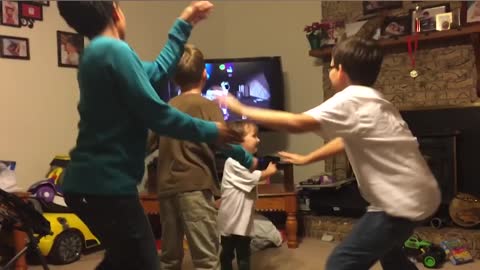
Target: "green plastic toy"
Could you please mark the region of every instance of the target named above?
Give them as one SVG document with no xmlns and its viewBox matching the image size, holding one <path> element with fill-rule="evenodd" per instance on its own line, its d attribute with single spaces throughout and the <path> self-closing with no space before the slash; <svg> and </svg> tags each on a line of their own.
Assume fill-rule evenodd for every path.
<svg viewBox="0 0 480 270">
<path fill-rule="evenodd" d="M 437 268 L 445 261 L 446 257 L 446 253 L 442 248 L 427 241 L 423 240 L 416 236 L 413 236 L 405 241 L 403 249 L 409 257 L 414 257 L 417 261 L 421 261 L 425 267 L 430 268 Z"/>
</svg>

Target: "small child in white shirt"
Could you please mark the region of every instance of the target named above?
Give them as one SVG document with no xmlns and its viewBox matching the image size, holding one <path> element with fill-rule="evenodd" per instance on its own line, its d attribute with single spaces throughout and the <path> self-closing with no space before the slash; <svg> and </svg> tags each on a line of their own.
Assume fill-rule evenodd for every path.
<svg viewBox="0 0 480 270">
<path fill-rule="evenodd" d="M 220 257 L 221 265 L 222 270 L 231 270 L 235 252 L 239 270 L 246 270 L 250 269 L 250 248 L 251 236 L 253 236 L 253 226 L 254 206 L 257 195 L 256 187 L 260 181 L 265 180 L 277 172 L 276 164 L 270 162 L 268 166 L 264 171 L 256 170 L 251 172 L 237 161 L 229 157 L 225 163 L 224 167 L 221 190 L 222 194 L 221 199 L 217 222 L 219 231 L 221 235 L 221 241 L 222 249 Z M 242 145 L 245 150 L 253 154 L 257 152 L 257 148 L 260 141 L 258 137 L 258 128 L 254 123 L 245 121 L 228 122 L 230 128 L 243 135 L 244 140 Z"/>
</svg>

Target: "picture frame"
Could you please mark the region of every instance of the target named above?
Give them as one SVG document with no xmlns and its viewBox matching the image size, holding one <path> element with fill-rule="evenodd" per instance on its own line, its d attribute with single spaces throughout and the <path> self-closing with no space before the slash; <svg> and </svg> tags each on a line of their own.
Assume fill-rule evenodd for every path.
<svg viewBox="0 0 480 270">
<path fill-rule="evenodd" d="M 476 23 L 480 22 L 480 0 L 474 0 L 472 1 L 463 1 L 462 4 L 462 12 L 463 23 L 466 24 Z"/>
<path fill-rule="evenodd" d="M 412 21 L 410 15 L 405 15 L 407 16 L 390 16 L 386 17 L 382 26 L 381 33 L 382 38 L 387 38 L 403 36 L 411 34 L 411 25 Z"/>
<path fill-rule="evenodd" d="M 16 165 L 16 161 L 6 160 L 0 160 L 0 164 L 3 164 L 8 170 L 15 171 Z"/>
<path fill-rule="evenodd" d="M 31 1 L 37 3 L 43 6 L 50 6 L 50 1 L 48 0 L 43 1 L 41 0 L 33 0 L 35 1 Z"/>
<path fill-rule="evenodd" d="M 401 8 L 403 5 L 403 1 L 362 1 L 363 13 L 364 15 L 369 14 L 376 13 L 383 10 L 388 10 L 392 9 Z"/>
<path fill-rule="evenodd" d="M 35 20 L 39 21 L 43 21 L 43 8 L 42 4 L 39 3 L 22 1 L 23 2 L 19 2 L 20 4 L 20 9 L 19 7 L 20 13 L 20 17 L 22 18 Z"/>
<path fill-rule="evenodd" d="M 452 22 L 450 27 L 451 29 L 458 28 L 463 25 L 465 25 L 465 22 L 462 22 L 462 20 L 464 16 L 462 11 L 462 7 L 456 7 L 458 8 L 451 9 L 452 15 Z"/>
<path fill-rule="evenodd" d="M 450 13 L 445 13 L 437 14 L 436 17 L 436 30 L 439 31 L 451 30 L 451 25 L 453 21 L 453 16 L 452 12 L 448 12 Z"/>
<path fill-rule="evenodd" d="M 19 13 L 19 2 L 10 1 L 4 0 L 2 0 L 1 3 L 1 24 L 5 26 L 17 27 L 21 27 L 21 25 Z"/>
<path fill-rule="evenodd" d="M 359 21 L 345 24 L 345 34 L 347 38 L 351 37 L 357 34 L 363 26 L 364 25 L 369 21 L 365 20 L 361 20 L 363 21 Z"/>
<path fill-rule="evenodd" d="M 327 45 L 334 45 L 343 38 L 343 37 L 345 33 L 345 25 L 344 21 L 323 20 L 321 24 L 326 24 L 328 25 L 328 29 L 326 29 L 326 37 L 322 40 L 322 44 Z"/>
<path fill-rule="evenodd" d="M 416 32 L 415 25 L 415 21 L 418 16 L 420 23 L 420 32 L 427 32 L 436 30 L 436 15 L 438 14 L 450 12 L 450 5 L 447 3 L 442 5 L 427 7 L 423 7 L 418 15 L 415 9 L 410 9 L 411 23 L 411 32 L 414 33 Z"/>
<path fill-rule="evenodd" d="M 30 60 L 30 52 L 29 41 L 27 38 L 11 36 L 6 36 L 2 35 L 0 38 L 0 57 L 5 58 L 25 60 Z"/>
<path fill-rule="evenodd" d="M 61 31 L 57 31 L 57 48 L 58 66 L 65 67 L 78 68 L 80 56 L 84 49 L 84 38 L 82 35 L 75 33 Z"/>
</svg>

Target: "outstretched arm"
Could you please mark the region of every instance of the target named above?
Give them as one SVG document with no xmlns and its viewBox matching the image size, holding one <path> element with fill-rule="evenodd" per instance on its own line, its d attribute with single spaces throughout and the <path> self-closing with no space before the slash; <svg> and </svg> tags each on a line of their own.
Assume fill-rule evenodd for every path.
<svg viewBox="0 0 480 270">
<path fill-rule="evenodd" d="M 343 152 L 345 150 L 345 146 L 342 138 L 337 137 L 326 144 L 314 151 L 306 155 L 301 155 L 293 153 L 285 152 L 278 152 L 279 156 L 285 161 L 297 165 L 304 165 L 319 161 Z"/>
<path fill-rule="evenodd" d="M 152 85 L 156 86 L 167 74 L 169 75 L 173 73 L 179 60 L 183 53 L 184 46 L 190 34 L 192 28 L 189 23 L 179 18 L 175 22 L 168 35 L 168 39 L 166 44 L 154 61 L 142 61 L 142 66 L 148 77 Z"/>
<path fill-rule="evenodd" d="M 196 142 L 219 143 L 232 143 L 241 142 L 242 138 L 232 131 L 224 124 L 201 120 L 179 111 L 162 101 L 155 92 L 146 75 L 136 54 L 124 43 L 119 42 L 111 45 L 110 53 L 107 57 L 111 58 L 111 71 L 119 85 L 119 94 L 127 109 L 131 111 L 142 123 L 145 127 L 149 128 L 159 135 Z"/>
<path fill-rule="evenodd" d="M 256 121 L 270 128 L 278 130 L 286 130 L 292 133 L 302 133 L 320 129 L 320 122 L 311 116 L 306 114 L 301 114 L 258 108 L 245 105 L 239 102 L 235 97 L 229 95 L 227 96 L 222 96 L 218 97 L 218 102 L 227 105 L 230 110 L 239 115 L 245 116 L 249 119 Z"/>
</svg>

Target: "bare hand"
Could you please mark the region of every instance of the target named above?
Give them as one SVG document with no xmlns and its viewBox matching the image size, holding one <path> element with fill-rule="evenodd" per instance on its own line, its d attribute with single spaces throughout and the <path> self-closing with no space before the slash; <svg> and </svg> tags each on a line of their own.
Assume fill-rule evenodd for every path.
<svg viewBox="0 0 480 270">
<path fill-rule="evenodd" d="M 232 95 L 228 94 L 229 95 L 218 95 L 216 96 L 216 100 L 219 105 L 223 107 L 227 107 L 229 110 L 238 115 L 243 115 L 242 113 L 244 106 L 241 102 Z"/>
<path fill-rule="evenodd" d="M 195 25 L 202 20 L 206 19 L 213 8 L 213 4 L 211 2 L 207 1 L 193 1 L 195 2 L 191 2 L 189 6 L 188 6 L 184 9 L 179 17 L 184 20 L 188 22 L 193 26 Z"/>
<path fill-rule="evenodd" d="M 298 165 L 302 165 L 307 163 L 307 157 L 302 155 L 297 154 L 288 152 L 281 151 L 277 153 L 281 158 L 283 161 L 294 164 Z"/>
<path fill-rule="evenodd" d="M 276 173 L 277 171 L 277 167 L 275 163 L 272 162 L 271 161 L 265 170 L 267 174 L 272 175 Z"/>
<path fill-rule="evenodd" d="M 221 205 L 221 199 L 218 199 L 214 201 L 214 207 L 217 209 L 219 209 Z"/>
<path fill-rule="evenodd" d="M 224 123 L 217 122 L 216 124 L 219 132 L 218 143 L 221 144 L 239 144 L 243 142 L 243 134 L 238 133 L 231 129 L 227 127 L 228 126 Z"/>
</svg>

